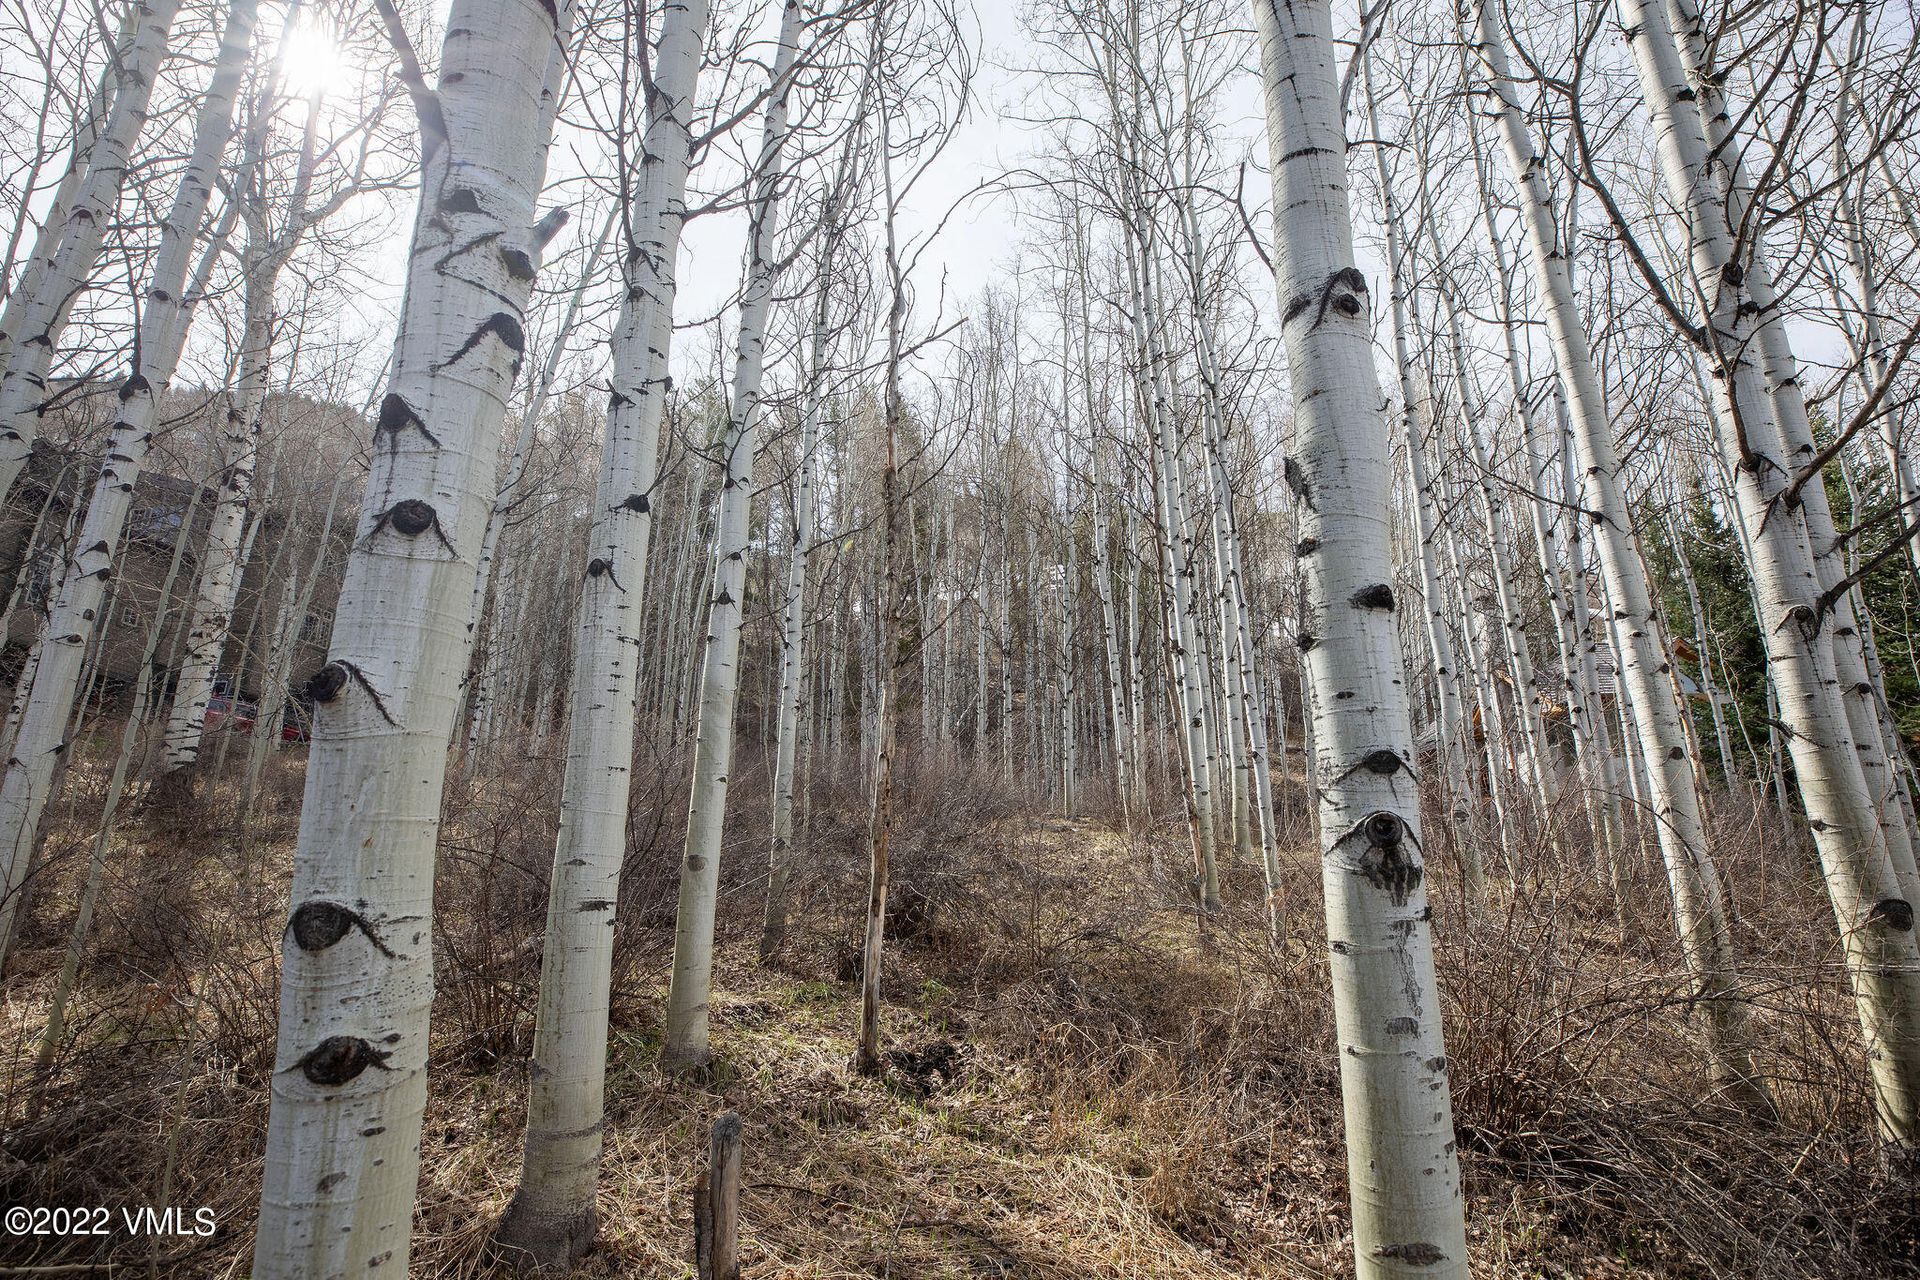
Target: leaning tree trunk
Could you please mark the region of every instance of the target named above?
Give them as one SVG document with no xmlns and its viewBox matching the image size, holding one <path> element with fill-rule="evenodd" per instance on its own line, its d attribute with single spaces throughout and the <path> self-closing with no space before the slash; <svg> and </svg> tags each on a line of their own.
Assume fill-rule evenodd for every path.
<svg viewBox="0 0 1920 1280">
<path fill-rule="evenodd" d="M 136 31 L 117 68 L 117 84 L 105 123 L 88 151 L 86 175 L 66 216 L 66 227 L 32 294 L 24 296 L 18 321 L 9 334 L 11 346 L 0 380 L 0 498 L 4 500 L 30 457 L 53 356 L 69 312 L 95 266 L 114 215 L 134 145 L 146 122 L 150 99 L 180 0 L 140 0 Z M 181 196 L 197 181 L 212 182 L 212 170 L 194 166 L 182 179 Z M 233 88 L 209 86 L 209 106 L 225 95 L 229 120 Z M 227 27 L 251 30 L 251 16 Z M 189 241 L 197 228 L 198 216 L 185 232 Z M 223 40 L 222 60 L 234 46 Z M 199 158 L 200 131 L 196 132 L 195 159 Z M 211 163 L 218 163 L 218 144 Z"/>
<path fill-rule="evenodd" d="M 1514 181 L 1520 189 L 1520 206 L 1582 474 L 1584 499 L 1567 494 L 1588 516 L 1606 585 L 1625 644 L 1617 648 L 1619 681 L 1637 713 L 1640 771 L 1650 790 L 1651 812 L 1673 897 L 1677 929 L 1703 1015 L 1710 1074 L 1731 1096 L 1764 1107 L 1766 1094 L 1754 1067 L 1745 1007 L 1737 992 L 1738 980 L 1723 886 L 1708 849 L 1686 730 L 1665 680 L 1668 658 L 1643 567 L 1632 545 L 1630 516 L 1621 486 L 1619 457 L 1557 224 L 1543 158 L 1535 149 L 1511 74 L 1495 5 L 1478 0 L 1475 46 Z"/>
<path fill-rule="evenodd" d="M 1829 631 L 1839 690 L 1854 748 L 1904 898 L 1920 903 L 1920 875 L 1905 810 L 1893 793 L 1903 785 L 1892 767 L 1891 753 L 1901 750 L 1898 740 L 1884 738 L 1876 701 L 1881 692 L 1869 676 L 1860 624 L 1849 593 L 1834 586 L 1846 576 L 1842 542 L 1837 534 L 1822 475 L 1816 474 L 1798 488 L 1797 499 L 1822 589 L 1833 616 Z M 1779 461 L 1797 470 L 1814 462 L 1818 453 L 1781 302 L 1776 295 L 1772 265 L 1757 227 L 1744 255 L 1744 284 L 1755 311 L 1754 331 L 1760 367 L 1785 454 Z M 1708 63 L 1702 20 L 1696 0 L 1666 0 L 1666 10 L 1678 37 L 1677 48 L 1709 146 L 1708 165 L 1723 182 L 1729 226 L 1747 223 L 1755 197 L 1727 111 L 1721 80 Z"/>
<path fill-rule="evenodd" d="M 1321 0 L 1255 0 L 1277 218 L 1275 272 L 1294 401 L 1295 452 L 1286 470 L 1298 503 L 1301 538 L 1304 669 L 1310 672 L 1308 714 L 1314 732 L 1323 872 L 1353 1210 L 1356 1270 L 1361 1277 L 1465 1277 L 1469 1267 L 1423 866 L 1412 732 L 1390 584 L 1388 450 L 1373 364 L 1366 280 L 1354 263 L 1331 5 Z"/>
<path fill-rule="evenodd" d="M 168 566 L 158 588 L 139 659 L 136 698 L 122 729 L 120 746 L 108 785 L 66 948 L 36 1052 L 26 1111 L 29 1123 L 39 1116 L 65 1026 L 70 1000 L 73 995 L 104 876 L 111 839 L 139 740 L 146 726 L 156 682 L 151 675 L 162 637 L 167 628 L 172 591 L 193 532 L 201 491 L 196 489 L 177 533 Z"/>
<path fill-rule="evenodd" d="M 685 850 L 680 874 L 675 939 L 661 1067 L 669 1072 L 702 1068 L 710 1059 L 709 1016 L 714 934 L 725 811 L 733 749 L 739 646 L 746 591 L 746 569 L 768 321 L 780 268 L 776 258 L 788 123 L 787 104 L 801 26 L 801 0 L 786 0 L 757 166 L 748 239 L 748 271 L 741 302 L 729 424 L 720 449 L 724 467 L 715 528 L 715 592 L 710 596 Z"/>
<path fill-rule="evenodd" d="M 276 265 L 262 253 L 261 244 L 248 245 L 240 378 L 228 404 L 219 438 L 218 495 L 198 562 L 196 585 L 184 660 L 179 673 L 164 733 L 161 790 L 190 785 L 216 677 L 226 647 L 245 564 L 243 545 L 260 447 L 263 412 L 267 395 Z M 238 699 L 237 679 L 231 695 Z"/>
<path fill-rule="evenodd" d="M 1714 378 L 1714 424 L 1721 451 L 1734 471 L 1734 496 L 1751 530 L 1752 574 L 1760 605 L 1760 625 L 1797 779 L 1844 945 L 1884 1139 L 1905 1150 L 1920 1138 L 1920 951 L 1915 944 L 1913 904 L 1906 896 L 1881 831 L 1844 706 L 1834 659 L 1835 598 L 1823 588 L 1806 522 L 1786 495 L 1793 465 L 1762 370 L 1753 358 L 1758 305 L 1746 282 L 1750 266 L 1738 256 L 1722 188 L 1711 172 L 1710 149 L 1667 15 L 1651 0 L 1617 0 L 1653 123 L 1666 190 L 1685 215 L 1693 277 L 1708 314 L 1702 335 Z"/>
<path fill-rule="evenodd" d="M 649 91 L 649 111 L 623 277 L 626 287 L 613 339 L 612 386 L 575 632 L 567 752 L 542 964 L 520 1184 L 497 1229 L 497 1240 L 543 1264 L 564 1264 L 591 1246 L 596 1227 L 595 1196 L 603 1144 L 605 1059 L 615 910 L 625 846 L 636 718 L 637 654 L 665 399 L 694 104 L 708 10 L 705 0 L 665 10 Z"/>
<path fill-rule="evenodd" d="M 421 198 L 393 363 L 394 379 L 380 407 L 365 497 L 337 608 L 327 661 L 305 684 L 318 704 L 293 879 L 254 1275 L 257 1280 L 300 1280 L 321 1275 L 404 1277 L 418 1173 L 432 992 L 432 881 L 448 744 L 472 637 L 466 625 L 477 552 L 491 499 L 508 400 L 524 354 L 524 316 L 543 248 L 562 223 L 557 212 L 535 222 L 550 114 L 546 91 L 550 62 L 565 55 L 572 9 L 567 0 L 454 0 L 436 90 L 412 83 L 421 132 Z"/>
<path fill-rule="evenodd" d="M 0 887 L 0 966 L 44 807 L 57 785 L 57 767 L 66 745 L 66 725 L 79 688 L 88 642 L 95 632 L 107 586 L 115 571 L 113 548 L 120 544 L 155 427 L 160 403 L 178 363 L 198 295 L 193 254 L 195 236 L 207 207 L 231 129 L 232 111 L 251 47 L 256 4 L 243 0 L 230 10 L 211 82 L 197 118 L 192 151 L 161 232 L 136 342 L 133 367 L 118 393 L 119 409 L 91 500 L 43 636 L 30 690 L 22 707 L 0 791 L 0 859 L 7 869 Z M 38 336 L 28 336 L 23 354 L 30 364 L 43 344 Z M 100 146 L 109 148 L 119 119 L 119 109 Z M 119 102 L 144 98 L 144 90 L 125 89 Z M 160 22 L 157 38 L 164 44 L 166 25 Z M 87 197 L 76 208 L 76 217 L 89 207 Z"/>
<path fill-rule="evenodd" d="M 74 138 L 61 179 L 40 215 L 33 244 L 16 278 L 12 270 L 19 241 L 33 211 L 24 204 L 19 210 L 0 272 L 0 284 L 8 287 L 5 305 L 0 308 L 0 372 L 9 364 L 18 335 L 66 234 L 69 214 L 89 174 L 89 159 L 109 116 L 119 67 L 128 54 L 142 15 L 139 7 L 131 4 L 123 10 L 121 25 L 83 114 L 74 121 Z M 33 189 L 33 173 L 21 185 L 23 189 Z"/>
<path fill-rule="evenodd" d="M 1469 799 L 1464 739 L 1467 732 L 1444 590 L 1439 569 L 1438 501 L 1426 464 L 1419 420 L 1419 397 L 1409 349 L 1407 303 L 1411 290 L 1399 203 L 1391 181 L 1386 147 L 1375 147 L 1376 174 L 1385 213 L 1394 353 L 1401 396 L 1401 427 L 1416 508 L 1419 542 L 1418 562 L 1424 602 L 1424 626 L 1432 655 L 1439 708 L 1440 751 L 1450 807 L 1451 833 L 1469 893 L 1478 900 L 1486 894 L 1485 868 L 1479 843 L 1467 830 Z M 1363 82 L 1370 128 L 1375 138 L 1381 135 L 1370 57 L 1363 53 Z"/>
</svg>

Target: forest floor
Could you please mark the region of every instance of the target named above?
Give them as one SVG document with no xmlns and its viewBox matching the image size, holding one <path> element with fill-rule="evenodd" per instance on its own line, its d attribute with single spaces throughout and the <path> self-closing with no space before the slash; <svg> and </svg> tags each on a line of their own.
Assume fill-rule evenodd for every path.
<svg viewBox="0 0 1920 1280">
<path fill-rule="evenodd" d="M 849 1072 L 859 997 L 852 925 L 860 878 L 856 811 L 816 818 L 817 869 L 805 885 L 793 935 L 771 966 L 756 961 L 758 833 L 730 838 L 713 1018 L 714 1066 L 697 1082 L 656 1070 L 671 936 L 671 853 L 624 889 L 608 1072 L 600 1243 L 578 1274 L 589 1277 L 691 1276 L 691 1189 L 714 1117 L 731 1110 L 744 1120 L 743 1253 L 751 1280 L 863 1277 L 1312 1277 L 1351 1274 L 1341 1116 L 1314 857 L 1294 841 L 1286 862 L 1287 946 L 1267 946 L 1255 868 L 1233 869 L 1228 913 L 1204 921 L 1186 905 L 1177 828 L 1131 838 L 1102 821 L 1023 816 L 949 788 L 919 804 L 920 832 L 902 851 L 883 986 L 887 1071 L 873 1080 Z M 1817 1033 L 1775 1035 L 1768 1050 L 1803 1074 L 1781 1097 L 1789 1123 L 1752 1124 L 1697 1096 L 1670 956 L 1620 945 L 1605 914 L 1535 887 L 1513 891 L 1452 929 L 1438 900 L 1474 1274 L 1480 1277 L 1913 1275 L 1920 1210 L 1911 1184 L 1885 1176 L 1862 1141 L 1860 1099 L 1821 1078 L 1845 1072 L 1847 1019 L 1822 1007 Z M 245 1276 L 258 1188 L 292 817 L 269 819 L 247 841 L 223 840 L 192 815 L 138 814 L 122 831 L 73 1022 L 43 1116 L 26 1120 L 32 1055 L 68 928 L 86 824 L 83 800 L 56 835 L 51 877 L 0 1000 L 0 1203 L 209 1206 L 221 1228 L 209 1239 L 0 1238 L 0 1275 Z M 538 934 L 541 820 L 531 784 L 473 788 L 442 846 L 436 1026 L 412 1274 L 429 1278 L 510 1275 L 487 1241 L 518 1173 Z M 675 833 L 658 827 L 638 840 L 654 860 Z"/>
</svg>

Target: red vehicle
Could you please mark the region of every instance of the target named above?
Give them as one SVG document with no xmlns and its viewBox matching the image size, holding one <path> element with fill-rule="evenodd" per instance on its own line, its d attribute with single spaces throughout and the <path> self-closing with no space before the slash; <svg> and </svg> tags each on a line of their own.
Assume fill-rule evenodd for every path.
<svg viewBox="0 0 1920 1280">
<path fill-rule="evenodd" d="M 242 732 L 251 732 L 257 717 L 257 708 L 255 704 L 247 701 L 235 701 L 230 695 L 215 695 L 209 699 L 204 720 L 204 730 L 236 729 Z"/>
<path fill-rule="evenodd" d="M 205 731 L 232 730 L 247 734 L 253 731 L 259 714 L 257 704 L 246 700 L 235 701 L 229 694 L 215 694 L 209 699 L 203 724 Z M 309 741 L 310 715 L 299 703 L 293 702 L 282 712 L 280 734 L 282 742 L 297 743 Z"/>
</svg>

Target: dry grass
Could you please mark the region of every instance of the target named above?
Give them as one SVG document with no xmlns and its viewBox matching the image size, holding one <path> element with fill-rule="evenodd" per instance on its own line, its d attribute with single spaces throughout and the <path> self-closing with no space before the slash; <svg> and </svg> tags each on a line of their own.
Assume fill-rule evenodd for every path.
<svg viewBox="0 0 1920 1280">
<path fill-rule="evenodd" d="M 1334 1276 L 1349 1272 L 1344 1157 L 1314 864 L 1304 830 L 1289 839 L 1287 947 L 1265 945 L 1254 869 L 1234 868 L 1227 914 L 1202 922 L 1185 906 L 1183 836 L 1171 821 L 1130 840 L 1103 822 L 1049 819 L 989 776 L 926 767 L 912 780 L 884 992 L 890 1068 L 882 1081 L 848 1075 L 857 998 L 848 947 L 863 889 L 857 796 L 821 777 L 796 933 L 774 967 L 755 963 L 764 779 L 739 777 L 723 889 L 712 1076 L 694 1085 L 657 1072 L 682 774 L 665 758 L 636 806 L 618 939 L 601 1243 L 581 1275 L 688 1276 L 691 1187 L 714 1115 L 732 1109 L 746 1122 L 746 1273 L 753 1278 Z M 1484 908 L 1459 903 L 1447 853 L 1435 849 L 1437 930 L 1477 1277 L 1919 1275 L 1913 1186 L 1882 1171 L 1870 1140 L 1854 1032 L 1823 905 L 1785 834 L 1737 806 L 1719 819 L 1738 896 L 1747 979 L 1783 1115 L 1771 1125 L 1717 1107 L 1694 1071 L 1688 1012 L 1655 868 L 1635 866 L 1630 935 L 1622 942 L 1576 848 L 1557 852 L 1540 832 L 1515 843 L 1515 875 Z M 240 843 L 202 815 L 140 814 L 122 835 L 46 1115 L 23 1121 L 32 1049 L 63 943 L 92 786 L 82 763 L 14 970 L 0 991 L 1 1200 L 31 1204 L 210 1205 L 223 1227 L 210 1242 L 161 1241 L 155 1275 L 244 1276 L 259 1170 L 298 761 L 282 759 L 270 784 L 278 812 Z M 438 891 L 439 999 L 413 1274 L 437 1277 L 505 1275 L 486 1242 L 515 1178 L 551 827 L 555 763 L 521 760 L 455 783 Z M 3 1267 L 111 1262 L 96 1274 L 146 1274 L 150 1241 L 0 1242 Z M 221 782 L 202 801 L 212 813 L 232 795 Z"/>
</svg>

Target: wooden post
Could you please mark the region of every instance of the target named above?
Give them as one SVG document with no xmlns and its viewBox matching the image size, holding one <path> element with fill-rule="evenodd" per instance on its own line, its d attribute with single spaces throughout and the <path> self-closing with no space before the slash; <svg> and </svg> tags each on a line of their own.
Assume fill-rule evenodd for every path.
<svg viewBox="0 0 1920 1280">
<path fill-rule="evenodd" d="M 742 1121 L 731 1111 L 715 1119 L 710 1140 L 709 1169 L 697 1178 L 694 1187 L 696 1273 L 698 1280 L 739 1280 L 738 1248 L 739 1198 L 741 1175 Z"/>
</svg>

